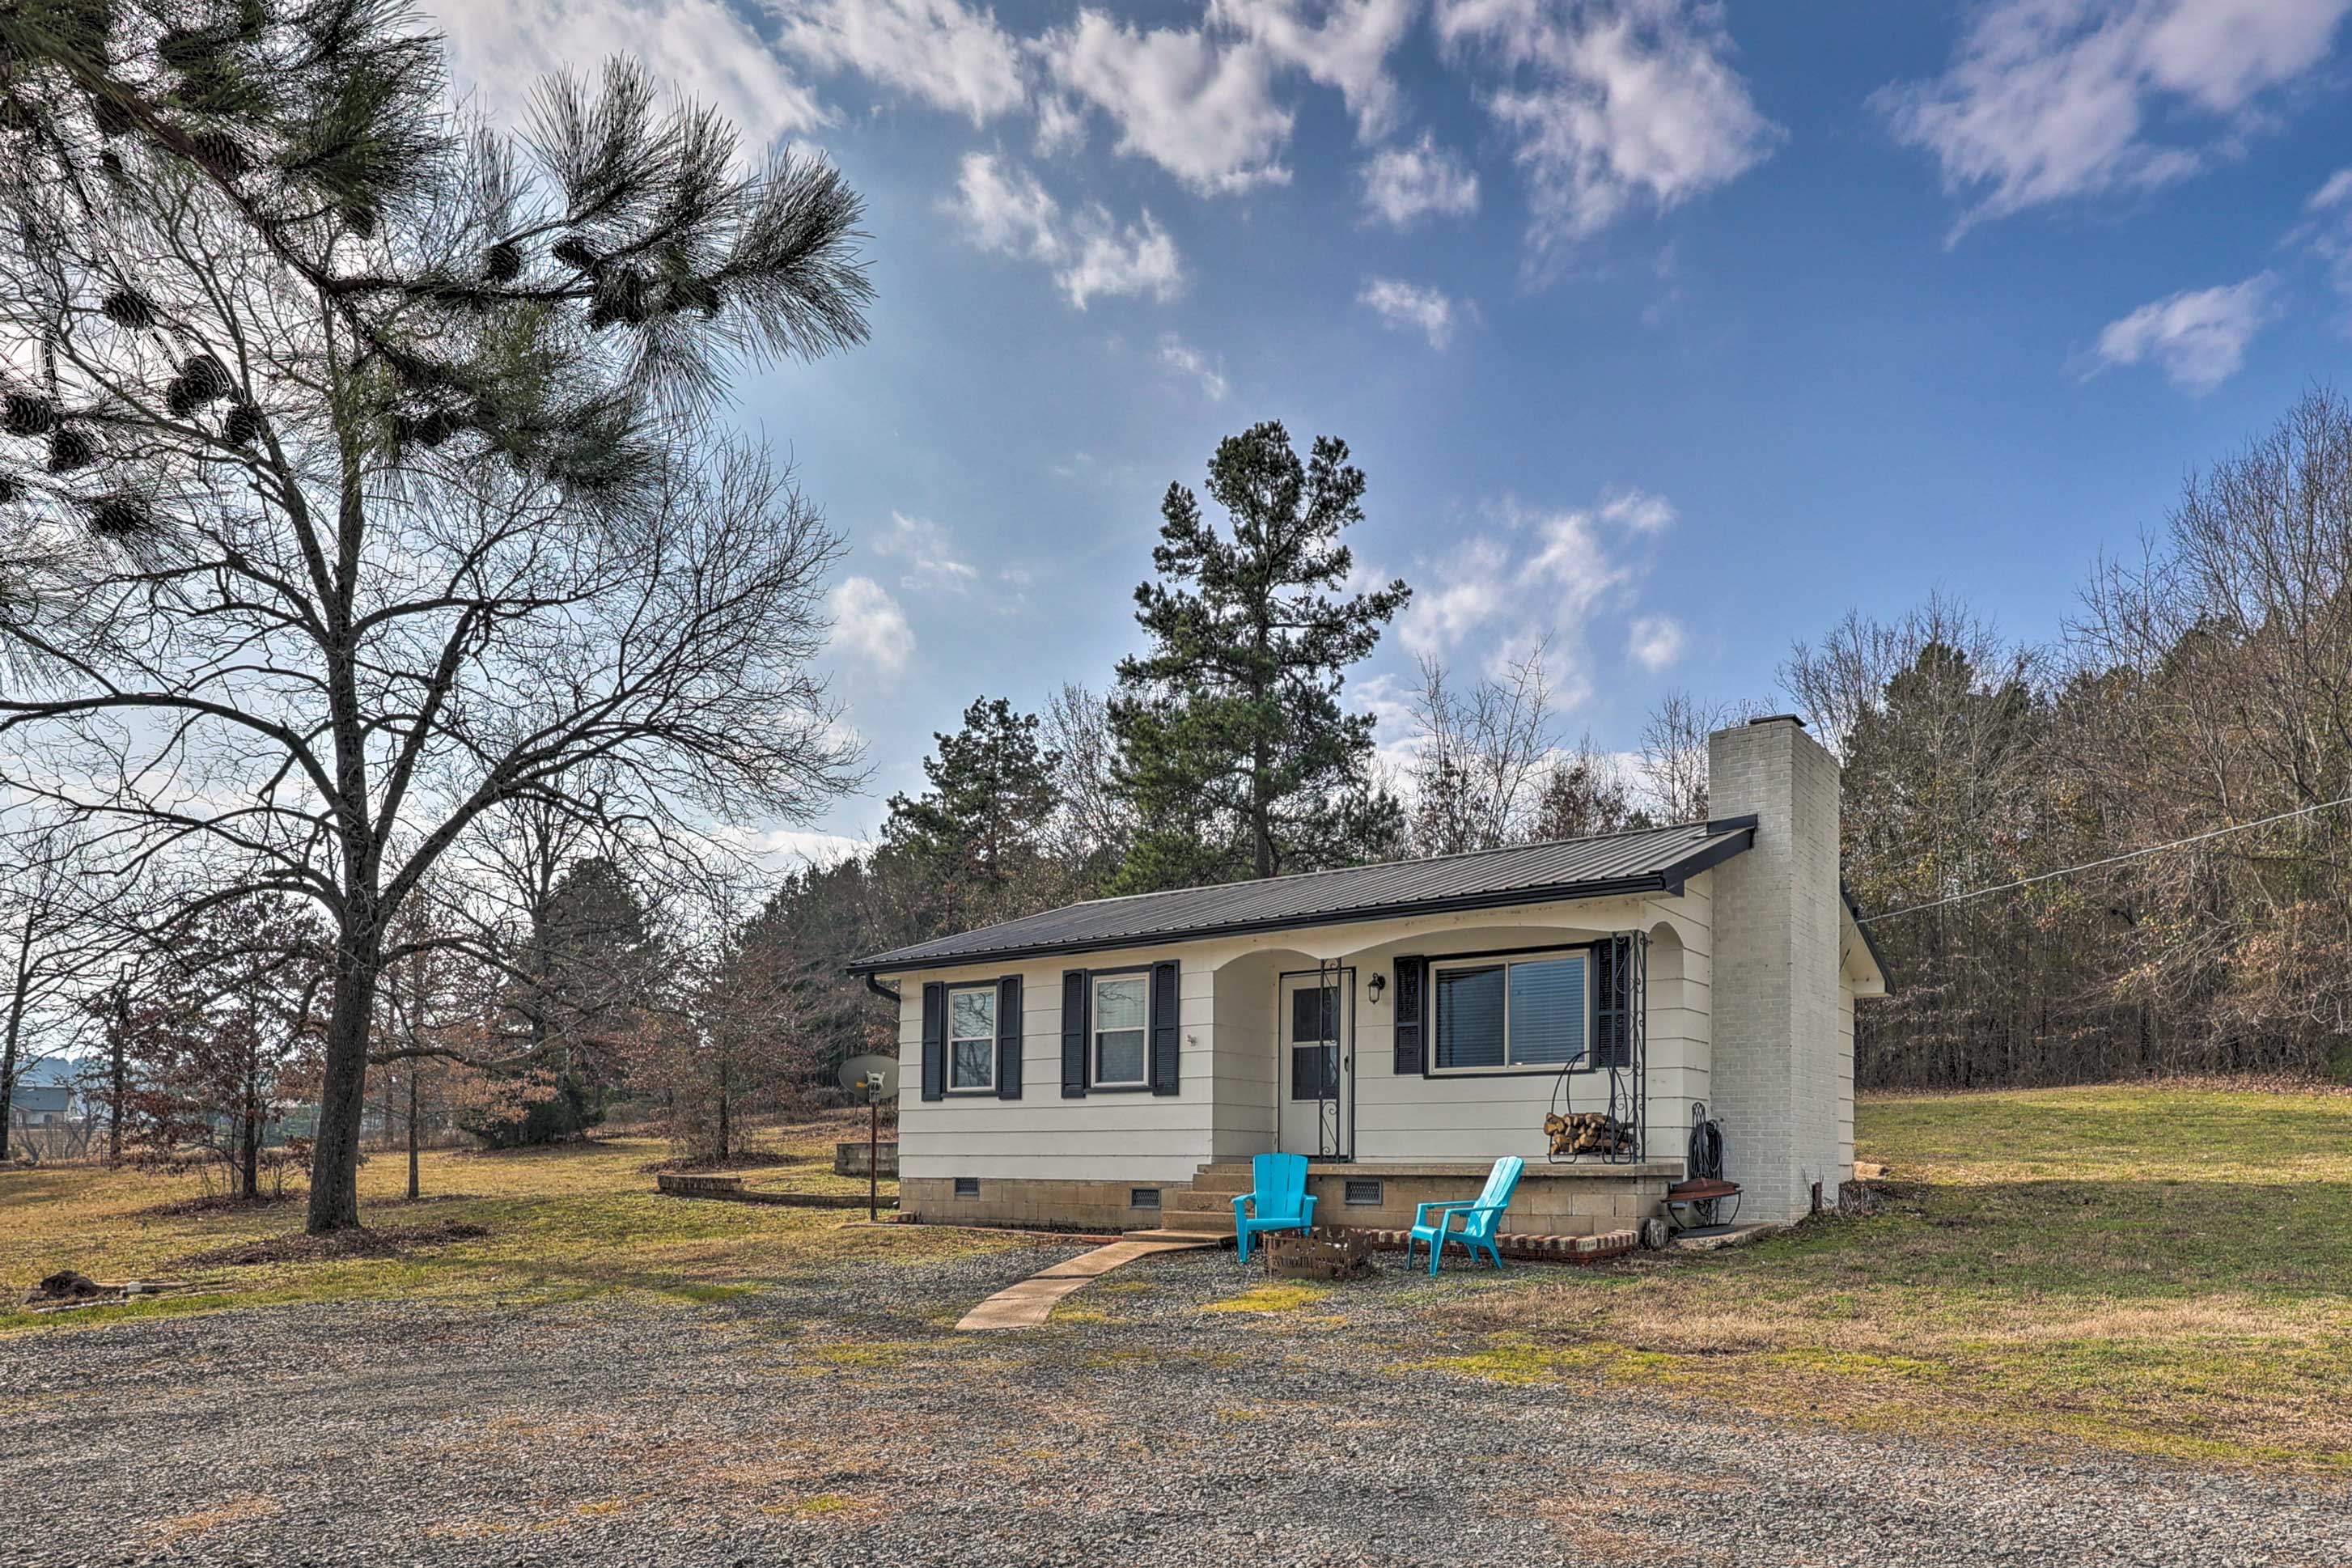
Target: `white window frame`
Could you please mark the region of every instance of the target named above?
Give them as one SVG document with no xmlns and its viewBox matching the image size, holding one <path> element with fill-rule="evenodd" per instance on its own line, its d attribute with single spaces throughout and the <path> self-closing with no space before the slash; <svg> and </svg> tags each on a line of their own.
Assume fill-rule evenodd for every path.
<svg viewBox="0 0 2352 1568">
<path fill-rule="evenodd" d="M 1003 1003 L 1001 990 L 995 983 L 951 986 L 947 994 L 945 1042 L 947 1092 L 953 1093 L 982 1094 L 995 1091 L 997 1085 L 997 1044 L 1002 1033 L 1002 1022 L 996 1015 Z M 960 1084 L 955 1081 L 957 1054 L 955 1049 L 960 1039 L 968 1042 L 984 1037 L 973 1036 L 959 1037 L 956 1033 L 955 997 L 971 994 L 984 994 L 990 997 L 990 1034 L 984 1037 L 988 1044 L 986 1082 L 976 1084 Z"/>
<path fill-rule="evenodd" d="M 1142 1089 L 1150 1087 L 1151 1068 L 1151 974 L 1149 969 L 1097 973 L 1090 977 L 1088 1016 L 1090 1087 L 1112 1089 Z M 1141 986 L 1143 994 L 1142 1047 L 1139 1076 L 1133 1079 L 1108 1079 L 1101 1075 L 1102 1037 L 1110 1032 L 1100 1026 L 1099 991 L 1103 984 L 1112 983 L 1133 983 Z"/>
<path fill-rule="evenodd" d="M 1429 1018 L 1426 1047 L 1427 1073 L 1431 1077 L 1524 1075 L 1557 1075 L 1564 1070 L 1576 1071 L 1591 1058 L 1595 1026 L 1592 947 L 1588 944 L 1567 948 L 1447 958 L 1431 958 L 1428 963 Z M 1578 958 L 1582 962 L 1583 1053 L 1565 1063 L 1518 1063 L 1512 1060 L 1509 968 L 1514 964 Z M 1441 992 L 1437 979 L 1444 971 L 1483 969 L 1504 968 L 1503 1015 L 1504 1060 L 1494 1066 L 1444 1067 L 1439 1063 Z"/>
</svg>

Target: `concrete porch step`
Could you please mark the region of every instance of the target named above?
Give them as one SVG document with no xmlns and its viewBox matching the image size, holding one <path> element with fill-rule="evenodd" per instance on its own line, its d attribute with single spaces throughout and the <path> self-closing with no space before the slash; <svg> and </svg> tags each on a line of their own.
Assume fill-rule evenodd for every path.
<svg viewBox="0 0 2352 1568">
<path fill-rule="evenodd" d="M 1223 1233 L 1204 1230 L 1189 1225 L 1125 1233 L 1124 1240 L 1172 1243 L 1200 1246 L 1222 1246 L 1233 1242 L 1233 1233 L 1229 1225 Z"/>
<path fill-rule="evenodd" d="M 1163 1190 L 1162 1204 L 1168 1210 L 1203 1213 L 1223 1212 L 1230 1217 L 1234 1197 L 1240 1194 L 1177 1188 Z"/>
<path fill-rule="evenodd" d="M 1197 1194 L 1220 1194 L 1229 1203 L 1230 1197 L 1252 1191 L 1254 1184 L 1253 1165 L 1247 1161 L 1234 1162 L 1216 1162 L 1202 1166 L 1192 1180 L 1190 1191 Z"/>
</svg>

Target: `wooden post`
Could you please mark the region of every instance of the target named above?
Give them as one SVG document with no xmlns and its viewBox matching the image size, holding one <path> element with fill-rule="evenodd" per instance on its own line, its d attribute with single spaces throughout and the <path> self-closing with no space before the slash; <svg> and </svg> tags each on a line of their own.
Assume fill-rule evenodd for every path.
<svg viewBox="0 0 2352 1568">
<path fill-rule="evenodd" d="M 869 1103 L 869 1223 L 878 1223 L 878 1097 L 869 1085 L 868 1090 Z"/>
</svg>

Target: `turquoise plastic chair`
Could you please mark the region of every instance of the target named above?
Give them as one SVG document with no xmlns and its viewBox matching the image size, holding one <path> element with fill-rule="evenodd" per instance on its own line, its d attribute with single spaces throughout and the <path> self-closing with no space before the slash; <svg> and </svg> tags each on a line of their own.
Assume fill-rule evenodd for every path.
<svg viewBox="0 0 2352 1568">
<path fill-rule="evenodd" d="M 1482 1247 L 1498 1269 L 1503 1263 L 1494 1237 L 1525 1165 L 1520 1156 L 1507 1156 L 1496 1162 L 1478 1199 L 1466 1203 L 1424 1203 L 1418 1205 L 1415 1221 L 1409 1233 L 1405 1262 L 1410 1268 L 1416 1241 L 1428 1244 L 1430 1275 L 1438 1275 L 1441 1253 L 1447 1239 L 1465 1243 L 1474 1262 Z"/>
<path fill-rule="evenodd" d="M 1254 1192 L 1234 1197 L 1235 1229 L 1240 1260 L 1245 1262 L 1250 1255 L 1252 1235 L 1262 1232 L 1303 1231 L 1310 1229 L 1317 1199 L 1305 1192 L 1309 1161 L 1303 1155 L 1285 1153 L 1261 1153 L 1253 1158 Z"/>
</svg>

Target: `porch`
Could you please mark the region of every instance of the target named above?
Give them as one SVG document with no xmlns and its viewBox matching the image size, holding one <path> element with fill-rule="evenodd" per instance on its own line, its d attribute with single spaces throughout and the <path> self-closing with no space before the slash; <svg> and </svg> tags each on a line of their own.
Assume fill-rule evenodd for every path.
<svg viewBox="0 0 2352 1568">
<path fill-rule="evenodd" d="M 1683 1175 L 1681 1160 L 1649 1160 L 1622 1163 L 1529 1162 L 1503 1219 L 1504 1231 L 1532 1236 L 1581 1237 L 1633 1228 L 1647 1218 L 1663 1216 L 1664 1190 Z M 1489 1176 L 1491 1161 L 1309 1162 L 1308 1190 L 1318 1200 L 1317 1223 L 1352 1229 L 1401 1230 L 1412 1225 L 1418 1204 L 1475 1200 Z M 1246 1159 L 1205 1163 L 1187 1186 L 1161 1194 L 1160 1235 L 1227 1237 L 1234 1233 L 1233 1198 L 1252 1189 L 1252 1166 Z"/>
</svg>

